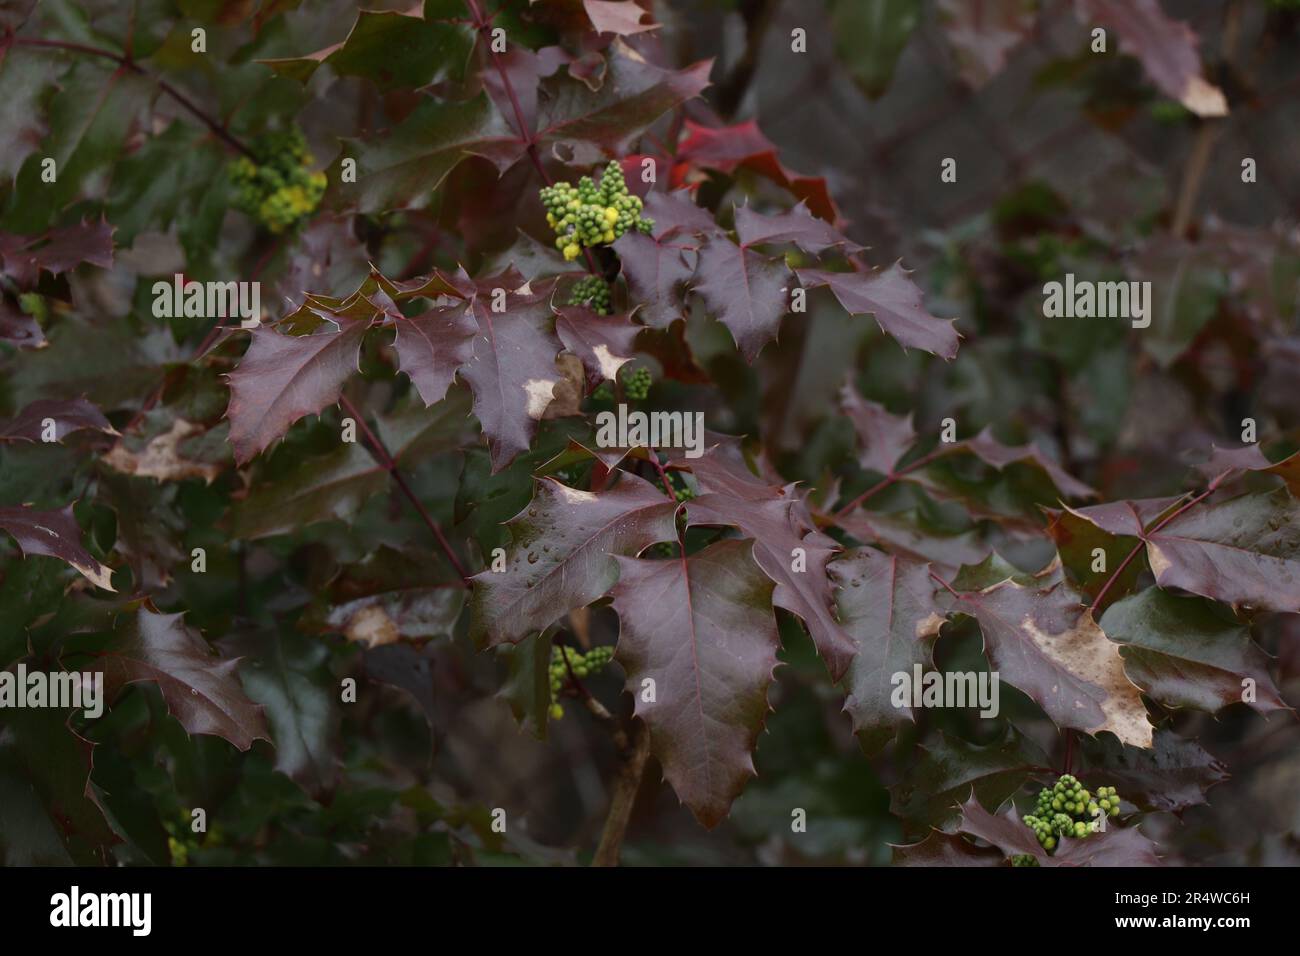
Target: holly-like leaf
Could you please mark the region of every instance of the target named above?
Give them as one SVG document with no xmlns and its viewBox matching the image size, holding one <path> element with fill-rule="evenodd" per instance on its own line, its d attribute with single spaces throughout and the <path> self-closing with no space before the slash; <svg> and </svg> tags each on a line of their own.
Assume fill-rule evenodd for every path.
<svg viewBox="0 0 1300 956">
<path fill-rule="evenodd" d="M 956 834 L 951 834 L 932 829 L 925 839 L 917 843 L 904 845 L 891 845 L 893 864 L 897 866 L 914 867 L 940 866 L 945 867 L 979 867 L 1002 866 L 1006 860 L 1003 853 L 991 847 L 980 847 Z"/>
<path fill-rule="evenodd" d="M 686 510 L 691 524 L 715 524 L 736 526 L 747 537 L 753 538 L 753 557 L 776 585 L 772 603 L 801 617 L 834 680 L 843 678 L 856 652 L 854 640 L 835 617 L 827 563 L 839 548 L 833 540 L 815 531 L 803 518 L 798 501 L 787 495 L 774 494 L 769 500 L 758 501 L 721 494 L 707 494 L 690 501 Z"/>
<path fill-rule="evenodd" d="M 804 203 L 800 203 L 790 210 L 775 214 L 759 214 L 746 205 L 735 208 L 735 229 L 741 245 L 747 247 L 764 244 L 790 243 L 809 253 L 816 255 L 836 246 L 847 252 L 860 251 L 862 247 L 852 243 L 824 220 L 811 216 Z"/>
<path fill-rule="evenodd" d="M 417 316 L 397 320 L 395 344 L 400 369 L 409 376 L 427 406 L 443 399 L 457 372 L 473 356 L 473 340 L 478 327 L 466 304 L 435 307 Z"/>
<path fill-rule="evenodd" d="M 1198 744 L 1167 730 L 1155 733 L 1153 749 L 1147 750 L 1125 746 L 1110 738 L 1083 738 L 1081 752 L 1085 768 L 1079 772 L 1094 786 L 1114 785 L 1126 799 L 1145 811 L 1179 812 L 1189 807 L 1205 804 L 1207 790 L 1229 778 L 1227 767 Z"/>
<path fill-rule="evenodd" d="M 24 556 L 43 555 L 57 558 L 67 563 L 98 587 L 108 591 L 114 591 L 111 582 L 112 571 L 92 556 L 81 543 L 81 532 L 73 515 L 72 505 L 58 511 L 39 511 L 26 506 L 0 507 L 0 529 L 12 535 Z"/>
<path fill-rule="evenodd" d="M 1165 94 L 1178 101 L 1198 116 L 1211 117 L 1227 115 L 1228 109 L 1223 92 L 1204 78 L 1195 34 L 1186 23 L 1166 16 L 1158 0 L 1075 0 L 1077 16 L 1085 23 L 1114 30 L 1119 36 L 1121 49 L 1138 58 L 1149 77 Z"/>
<path fill-rule="evenodd" d="M 764 256 L 742 245 L 738 245 L 723 236 L 714 236 L 701 248 L 695 288 L 706 305 L 729 330 L 746 361 L 752 362 L 765 345 L 776 337 L 782 317 L 787 313 L 791 273 L 783 258 Z"/>
<path fill-rule="evenodd" d="M 689 282 L 695 275 L 699 252 L 676 237 L 653 237 L 631 230 L 617 240 L 613 247 L 619 255 L 622 270 L 637 308 L 637 317 L 652 328 L 666 328 L 685 314 L 685 293 Z"/>
<path fill-rule="evenodd" d="M 1042 472 L 1063 495 L 1072 498 L 1095 497 L 1096 493 L 1090 486 L 1072 477 L 1054 461 L 1033 444 L 1014 446 L 1004 444 L 993 436 L 991 428 L 986 428 L 974 438 L 952 444 L 945 450 L 944 455 L 968 453 L 1000 471 L 1014 464 L 1026 465 Z M 912 480 L 924 481 L 923 477 Z M 927 484 L 934 491 L 934 486 Z"/>
<path fill-rule="evenodd" d="M 583 0 L 583 6 L 593 26 L 597 33 L 611 33 L 619 35 L 630 35 L 659 28 L 659 24 L 653 22 L 647 23 L 641 22 L 644 17 L 650 15 L 648 11 L 631 0 Z"/>
<path fill-rule="evenodd" d="M 565 348 L 580 358 L 588 376 L 592 381 L 615 380 L 619 369 L 632 358 L 635 351 L 634 343 L 640 329 L 629 322 L 626 315 L 605 316 L 584 307 L 559 307 L 556 322 L 556 332 Z"/>
<path fill-rule="evenodd" d="M 13 278 L 20 287 L 27 288 L 35 286 L 42 271 L 57 275 L 64 273 L 83 263 L 87 263 L 103 268 L 111 267 L 113 259 L 113 227 L 102 219 L 96 222 L 82 222 L 76 225 L 52 229 L 36 236 L 23 236 L 0 233 L 0 260 L 5 274 Z"/>
<path fill-rule="evenodd" d="M 321 64 L 328 64 L 337 75 L 363 77 L 374 82 L 381 92 L 402 88 L 421 87 L 458 72 L 467 60 L 472 45 L 470 29 L 461 25 L 424 19 L 417 15 L 421 9 L 419 4 L 407 12 L 360 10 L 346 40 L 304 56 L 264 60 L 260 61 L 278 73 L 306 83 Z"/>
<path fill-rule="evenodd" d="M 706 828 L 720 823 L 754 771 L 752 755 L 768 709 L 767 692 L 777 660 L 778 638 L 772 602 L 773 584 L 753 559 L 750 541 L 724 539 L 686 558 L 656 561 L 619 557 L 619 581 L 613 592 L 614 606 L 621 623 L 616 658 L 627 673 L 627 686 L 634 696 L 636 713 L 648 726 L 652 749 L 679 798 Z M 648 679 L 654 682 L 653 701 L 642 691 Z"/>
<path fill-rule="evenodd" d="M 338 776 L 338 761 L 335 751 L 340 718 L 336 705 L 336 682 L 328 667 L 329 647 L 323 642 L 290 633 L 243 636 L 226 643 L 232 651 L 243 655 L 238 675 L 249 698 L 263 709 L 275 743 L 275 768 L 297 782 L 310 794 L 319 797 L 333 789 Z"/>
<path fill-rule="evenodd" d="M 956 356 L 959 336 L 953 326 L 954 320 L 941 320 L 928 313 L 924 307 L 922 293 L 898 262 L 886 269 L 869 272 L 833 272 L 816 269 L 796 269 L 797 276 L 808 289 L 827 285 L 843 308 L 853 315 L 872 314 L 883 331 L 906 348 L 914 347 L 949 360 Z"/>
<path fill-rule="evenodd" d="M 337 400 L 345 381 L 358 367 L 360 344 L 367 326 L 366 322 L 348 322 L 337 331 L 301 336 L 285 335 L 263 327 L 252 330 L 252 343 L 236 370 L 228 375 L 231 393 L 227 416 L 231 422 L 230 437 L 237 463 L 244 464 L 258 455 L 284 434 L 294 422 L 306 415 L 316 413 Z"/>
<path fill-rule="evenodd" d="M 1124 672 L 1119 646 L 1109 641 L 1073 591 L 1060 583 L 1042 590 L 1009 580 L 981 590 L 955 594 L 950 608 L 974 617 L 980 624 L 992 670 L 1036 701 L 1059 727 L 1077 729 L 1092 734 L 1105 730 L 1114 733 L 1122 742 L 1150 748 L 1152 731 L 1139 691 Z"/>
<path fill-rule="evenodd" d="M 943 733 L 936 743 L 922 748 L 919 756 L 907 775 L 891 788 L 891 811 L 905 819 L 918 821 L 938 827 L 947 827 L 960 816 L 959 804 L 965 797 L 974 796 L 982 805 L 996 807 L 1021 789 L 1035 767 L 1043 765 L 1047 758 L 1033 742 L 1009 728 L 1002 739 L 985 745 L 977 745 Z"/>
<path fill-rule="evenodd" d="M 1284 488 L 1271 492 L 1253 493 L 1176 512 L 1171 499 L 1155 499 L 1107 504 L 1076 510 L 1076 514 L 1112 534 L 1133 536 L 1144 542 L 1148 562 L 1160 587 L 1181 589 L 1230 604 L 1287 612 L 1300 611 L 1300 539 L 1295 530 L 1300 524 L 1300 505 Z"/>
<path fill-rule="evenodd" d="M 823 177 L 804 176 L 791 171 L 780 162 L 776 146 L 762 133 L 754 119 L 731 126 L 707 127 L 687 119 L 684 125 L 686 134 L 678 146 L 676 157 L 678 161 L 720 171 L 729 174 L 742 167 L 770 179 L 806 203 L 814 215 L 830 223 L 839 222 L 839 214 Z"/>
<path fill-rule="evenodd" d="M 912 415 L 902 416 L 891 414 L 883 405 L 862 398 L 850 382 L 840 389 L 839 399 L 840 409 L 853 426 L 857 436 L 859 449 L 858 460 L 863 468 L 884 475 L 893 475 L 895 466 L 915 442 L 916 433 L 912 423 Z"/>
<path fill-rule="evenodd" d="M 853 729 L 867 753 L 875 753 L 892 738 L 903 720 L 915 720 L 911 707 L 894 705 L 895 674 L 904 674 L 910 686 L 914 666 L 930 667 L 933 646 L 945 618 L 935 598 L 935 584 L 926 566 L 867 548 L 852 550 L 826 567 L 836 589 L 835 598 L 839 619 L 857 649 L 849 669 L 845 709 L 852 717 Z"/>
<path fill-rule="evenodd" d="M 1032 0 L 983 0 L 977 3 L 969 3 L 962 0 L 940 0 L 939 9 L 945 34 L 956 56 L 960 75 L 972 87 L 981 87 L 1004 68 L 1009 53 L 1025 39 L 1032 29 L 1035 21 L 1035 10 Z"/>
<path fill-rule="evenodd" d="M 1127 674 L 1151 697 L 1170 707 L 1189 707 L 1214 712 L 1227 705 L 1244 701 L 1260 712 L 1287 708 L 1268 672 L 1266 654 L 1250 640 L 1249 630 L 1222 606 L 1200 597 L 1177 596 L 1154 586 L 1111 605 L 1101 619 L 1101 627 L 1110 639 L 1121 644 Z"/>
<path fill-rule="evenodd" d="M 366 214 L 401 207 L 420 207 L 426 204 L 430 193 L 439 186 L 456 165 L 470 155 L 482 156 L 503 172 L 523 154 L 520 143 L 486 93 L 475 98 L 459 102 L 443 102 L 430 98 L 424 99 L 411 114 L 385 136 L 378 136 L 353 143 L 350 148 L 357 159 L 358 176 L 356 185 L 339 185 L 340 194 L 350 200 L 354 195 L 358 210 Z"/>
<path fill-rule="evenodd" d="M 219 735 L 241 750 L 248 750 L 255 739 L 268 739 L 263 710 L 247 698 L 237 677 L 238 661 L 216 658 L 198 632 L 184 623 L 182 614 L 160 614 L 142 608 L 123 617 L 108 642 L 96 637 L 71 647 L 89 652 L 95 658 L 95 668 L 104 672 L 106 692 L 112 698 L 128 684 L 143 682 L 156 683 L 171 713 L 190 734 Z"/>
<path fill-rule="evenodd" d="M 491 454 L 493 473 L 498 472 L 529 448 L 536 429 L 555 396 L 555 387 L 562 379 L 555 360 L 562 347 L 550 326 L 552 314 L 548 296 L 512 294 L 506 296 L 504 312 L 494 312 L 490 297 L 477 296 L 471 306 L 479 331 L 473 341 L 473 357 L 461 368 L 461 374 L 474 391 L 474 413 L 483 428 Z"/>
<path fill-rule="evenodd" d="M 599 599 L 613 586 L 620 574 L 614 556 L 637 554 L 654 543 L 676 539 L 674 519 L 676 505 L 646 481 L 625 473 L 616 485 L 598 494 L 575 489 L 549 479 L 540 480 L 530 505 L 508 523 L 513 539 L 505 571 L 486 570 L 473 578 L 471 633 L 480 644 L 490 646 L 506 642 L 515 643 L 544 629 L 570 611 Z"/>
<path fill-rule="evenodd" d="M 1065 839 L 1053 859 L 1057 866 L 1131 867 L 1152 867 L 1162 865 L 1156 850 L 1156 845 L 1133 825 L 1124 827 L 1110 827 L 1104 832 L 1091 835 L 1083 839 Z"/>
<path fill-rule="evenodd" d="M 713 61 L 702 61 L 680 70 L 665 69 L 653 64 L 618 37 L 606 51 L 607 70 L 603 82 L 594 90 L 585 82 L 572 76 L 572 69 L 543 81 L 538 112 L 538 137 L 549 151 L 558 151 L 576 165 L 589 165 L 629 152 L 633 140 L 653 124 L 658 117 L 701 94 L 708 84 Z"/>
<path fill-rule="evenodd" d="M 1010 807 L 1005 814 L 994 814 L 986 810 L 973 794 L 960 807 L 960 820 L 957 827 L 959 832 L 966 833 L 986 841 L 1003 852 L 1005 857 L 1023 854 L 1033 856 L 1041 865 L 1048 866 L 1054 865 L 1051 858 L 1038 842 L 1031 829 L 1016 815 L 1014 807 Z"/>
<path fill-rule="evenodd" d="M 27 405 L 14 418 L 0 423 L 0 441 L 21 441 L 36 442 L 50 440 L 61 442 L 66 435 L 82 430 L 92 430 L 111 435 L 117 435 L 111 424 L 94 404 L 82 398 L 67 400 L 38 400 Z"/>
</svg>

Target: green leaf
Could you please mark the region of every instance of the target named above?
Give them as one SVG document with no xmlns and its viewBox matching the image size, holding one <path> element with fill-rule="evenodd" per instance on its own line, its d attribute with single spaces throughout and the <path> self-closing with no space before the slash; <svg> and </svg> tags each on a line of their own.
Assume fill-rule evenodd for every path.
<svg viewBox="0 0 1300 956">
<path fill-rule="evenodd" d="M 335 755 L 340 717 L 338 706 L 338 682 L 328 668 L 329 648 L 324 643 L 287 632 L 231 641 L 231 650 L 246 655 L 240 666 L 240 680 L 249 698 L 264 709 L 275 746 L 275 768 L 300 784 L 308 793 L 318 797 L 332 790 L 338 777 L 338 762 Z"/>
<path fill-rule="evenodd" d="M 1037 745 L 1009 727 L 1001 739 L 985 745 L 977 745 L 942 733 L 937 744 L 919 748 L 920 755 L 904 779 L 891 789 L 891 811 L 909 821 L 917 821 L 941 828 L 948 827 L 960 817 L 959 805 L 965 797 L 974 796 L 982 805 L 996 808 L 1021 789 L 1036 767 L 1046 764 L 1048 758 Z"/>
<path fill-rule="evenodd" d="M 485 93 L 467 101 L 443 103 L 431 98 L 423 99 L 410 115 L 387 134 L 353 142 L 348 154 L 357 158 L 357 184 L 337 186 L 341 196 L 356 203 L 359 212 L 372 213 L 400 207 L 420 208 L 427 204 L 431 192 L 439 186 L 454 167 L 469 155 L 478 155 L 494 163 L 501 173 L 518 159 L 517 139 Z M 339 182 L 338 169 L 331 171 L 331 182 Z"/>
<path fill-rule="evenodd" d="M 0 792 L 7 797 L 0 802 L 0 857 L 6 865 L 56 865 L 76 861 L 84 865 L 90 862 L 84 851 L 116 842 L 90 780 L 93 746 L 68 726 L 67 715 L 54 709 L 22 708 L 7 712 L 0 733 Z"/>
<path fill-rule="evenodd" d="M 472 33 L 468 25 L 435 22 L 393 11 L 361 10 L 350 32 L 343 42 L 300 57 L 260 60 L 278 73 L 306 83 L 321 64 L 328 64 L 337 75 L 361 77 L 373 81 L 382 93 L 401 88 L 422 87 L 444 78 L 460 74 L 472 48 Z"/>
<path fill-rule="evenodd" d="M 866 93 L 873 98 L 880 96 L 888 87 L 898 58 L 920 20 L 922 10 L 919 0 L 833 0 L 830 6 L 831 32 L 836 54 Z"/>
<path fill-rule="evenodd" d="M 1198 597 L 1180 597 L 1154 586 L 1113 604 L 1101 618 L 1100 625 L 1110 639 L 1122 644 L 1126 673 L 1151 697 L 1170 707 L 1191 707 L 1212 713 L 1229 704 L 1244 702 L 1261 712 L 1287 708 L 1268 672 L 1266 654 L 1250 640 L 1249 629 L 1220 604 Z M 1248 681 L 1251 693 L 1245 692 Z"/>
</svg>

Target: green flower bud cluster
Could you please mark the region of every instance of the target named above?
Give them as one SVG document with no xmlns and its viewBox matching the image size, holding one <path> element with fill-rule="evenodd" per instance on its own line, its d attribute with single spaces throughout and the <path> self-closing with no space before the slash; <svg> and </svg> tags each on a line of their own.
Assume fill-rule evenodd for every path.
<svg viewBox="0 0 1300 956">
<path fill-rule="evenodd" d="M 696 492 L 688 485 L 683 477 L 676 473 L 672 473 L 670 483 L 674 490 L 675 499 L 679 502 L 688 501 L 697 497 Z"/>
<path fill-rule="evenodd" d="M 564 710 L 558 699 L 572 678 L 582 679 L 596 674 L 608 664 L 613 656 L 613 648 L 606 646 L 595 647 L 585 653 L 570 647 L 557 645 L 552 647 L 549 675 L 552 701 L 550 715 L 552 719 L 559 720 L 564 716 Z"/>
<path fill-rule="evenodd" d="M 622 376 L 625 396 L 630 400 L 641 401 L 647 398 L 653 379 L 650 369 L 643 367 L 638 367 L 629 374 Z"/>
<path fill-rule="evenodd" d="M 576 282 L 573 287 L 567 304 L 585 306 L 602 315 L 608 315 L 611 303 L 611 297 L 610 288 L 603 278 L 594 275 L 584 277 Z"/>
<path fill-rule="evenodd" d="M 653 382 L 653 376 L 648 368 L 642 367 L 626 372 L 627 366 L 623 366 L 619 374 L 624 391 L 625 398 L 634 401 L 642 401 L 648 396 L 649 390 Z M 607 380 L 597 387 L 592 394 L 593 398 L 602 401 L 612 401 L 615 397 L 611 383 Z"/>
<path fill-rule="evenodd" d="M 1013 867 L 1028 867 L 1039 866 L 1038 860 L 1032 854 L 1018 854 L 1011 857 L 1011 862 Z"/>
<path fill-rule="evenodd" d="M 576 259 L 585 247 L 611 243 L 633 228 L 648 234 L 653 227 L 653 221 L 642 217 L 643 204 L 640 198 L 628 192 L 620 163 L 612 160 L 606 168 L 598 185 L 589 177 L 582 177 L 576 187 L 566 181 L 542 188 L 539 195 L 547 213 L 547 221 L 557 235 L 556 244 L 567 260 Z"/>
<path fill-rule="evenodd" d="M 1032 829 L 1045 850 L 1052 852 L 1064 836 L 1080 840 L 1101 829 L 1101 819 L 1106 816 L 1116 816 L 1119 812 L 1120 800 L 1114 787 L 1100 787 L 1095 795 L 1086 790 L 1074 776 L 1067 774 L 1061 776 L 1051 788 L 1044 788 L 1039 792 L 1034 814 L 1024 816 L 1024 823 Z"/>
<path fill-rule="evenodd" d="M 251 148 L 258 160 L 243 156 L 231 162 L 228 168 L 231 180 L 235 187 L 235 206 L 256 218 L 273 233 L 283 232 L 315 211 L 325 193 L 326 177 L 323 172 L 311 172 L 310 167 L 314 161 L 300 130 L 294 129 L 270 133 L 258 138 Z"/>
</svg>

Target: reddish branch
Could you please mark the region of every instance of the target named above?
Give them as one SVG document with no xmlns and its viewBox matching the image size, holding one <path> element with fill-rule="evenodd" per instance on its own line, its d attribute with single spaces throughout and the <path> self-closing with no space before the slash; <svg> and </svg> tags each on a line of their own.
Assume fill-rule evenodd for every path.
<svg viewBox="0 0 1300 956">
<path fill-rule="evenodd" d="M 252 151 L 229 132 L 224 125 L 209 115 L 173 85 L 141 67 L 128 55 L 79 43 L 10 36 L 0 39 L 0 51 L 12 45 L 40 48 L 57 49 L 109 59 L 120 67 L 150 80 L 206 126 L 226 145 L 249 158 L 256 159 Z M 361 429 L 376 460 L 390 475 L 397 486 L 407 498 L 433 534 L 464 586 L 468 587 L 469 574 L 439 525 L 416 496 L 380 439 L 370 429 L 364 417 L 344 395 L 340 403 Z M 122 432 L 130 432 L 161 399 L 169 380 L 165 379 L 145 401 Z M 191 362 L 200 359 L 216 342 L 224 328 L 219 321 L 209 331 L 194 353 Z M 258 275 L 278 247 L 276 243 L 260 259 L 252 275 Z M 523 130 L 517 99 L 507 80 L 507 88 Z M 477 11 L 477 4 L 470 0 L 478 21 L 483 20 Z M 530 142 L 530 154 L 537 158 Z"/>
<path fill-rule="evenodd" d="M 1105 596 L 1127 567 L 1141 550 L 1150 536 L 1156 533 L 1190 509 L 1211 495 L 1236 469 L 1228 469 L 1213 479 L 1204 491 L 1190 499 L 1163 518 L 1155 522 L 1152 527 L 1144 531 L 1139 542 L 1125 557 L 1107 580 L 1088 609 L 1089 613 L 1095 616 Z"/>
<path fill-rule="evenodd" d="M 526 122 L 522 108 L 508 73 L 498 54 L 488 41 L 486 49 L 511 105 L 520 138 L 525 145 L 527 153 L 544 184 L 551 187 L 554 183 L 541 161 L 537 148 L 536 134 Z M 475 28 L 480 34 L 491 28 L 491 16 L 485 16 L 477 0 L 465 0 Z M 594 275 L 601 275 L 589 248 L 584 247 L 583 251 L 589 272 Z"/>
<path fill-rule="evenodd" d="M 410 487 L 382 440 L 370 429 L 364 417 L 347 396 L 343 394 L 340 398 L 340 404 L 344 410 L 360 427 L 372 454 L 383 469 L 387 471 L 397 486 L 407 498 L 435 537 L 447 558 L 459 576 L 464 586 L 469 587 L 469 574 L 447 539 L 440 525 L 431 516 Z"/>
<path fill-rule="evenodd" d="M 212 133 L 228 146 L 250 158 L 256 158 L 250 149 L 229 133 L 225 126 L 209 115 L 183 93 L 167 81 L 151 73 L 140 66 L 128 55 L 116 53 L 110 50 L 78 43 L 12 36 L 0 40 L 0 50 L 10 46 L 57 49 L 99 57 L 113 61 L 121 68 L 146 78 L 155 83 L 163 93 L 167 94 L 210 129 Z"/>
<path fill-rule="evenodd" d="M 841 508 L 836 511 L 831 517 L 834 522 L 845 517 L 861 504 L 881 491 L 891 486 L 904 476 L 929 464 L 938 458 L 942 453 L 939 448 L 918 458 L 904 467 L 892 472 L 886 477 Z"/>
<path fill-rule="evenodd" d="M 623 729 L 601 704 L 588 694 L 582 698 L 587 707 L 600 722 L 611 728 L 616 742 L 624 752 L 624 759 L 614 786 L 610 809 L 593 862 L 595 866 L 617 866 L 619 853 L 649 751 L 648 733 L 639 721 L 634 721 L 632 732 L 634 745 L 629 748 L 619 744 L 627 739 Z M 554 182 L 545 169 L 538 152 L 536 135 L 526 122 L 521 106 L 508 73 L 498 54 L 488 42 L 487 51 L 511 106 L 516 125 L 529 157 L 543 182 L 550 187 Z M 491 18 L 485 16 L 477 0 L 465 0 L 475 28 L 480 34 L 491 28 Z M 666 473 L 652 450 L 650 457 L 670 497 L 675 498 Z M 589 273 L 602 275 L 589 248 L 583 249 Z"/>
</svg>

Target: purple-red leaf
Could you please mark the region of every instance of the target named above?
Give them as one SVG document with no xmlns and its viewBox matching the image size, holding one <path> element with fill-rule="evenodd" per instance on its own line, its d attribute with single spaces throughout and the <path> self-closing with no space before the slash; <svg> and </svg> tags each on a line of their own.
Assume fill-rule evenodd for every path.
<svg viewBox="0 0 1300 956">
<path fill-rule="evenodd" d="M 1119 36 L 1122 49 L 1139 59 L 1151 80 L 1165 93 L 1199 116 L 1210 117 L 1227 115 L 1228 109 L 1223 92 L 1203 78 L 1201 61 L 1197 48 L 1197 36 L 1185 22 L 1172 19 L 1164 13 L 1158 0 L 1076 0 L 1076 12 L 1080 20 L 1088 24 L 1114 30 Z"/>
<path fill-rule="evenodd" d="M 749 541 L 722 540 L 688 557 L 668 560 L 619 559 L 619 581 L 612 594 L 621 625 L 616 657 L 627 673 L 627 687 L 635 699 L 635 711 L 648 725 L 652 749 L 679 798 L 706 828 L 720 823 L 754 771 L 752 753 L 768 710 L 767 693 L 777 661 L 778 637 L 772 603 L 773 585 L 754 561 Z"/>
<path fill-rule="evenodd" d="M 800 203 L 790 210 L 775 214 L 759 214 L 746 205 L 735 208 L 735 229 L 741 245 L 747 247 L 767 243 L 792 243 L 809 253 L 819 254 L 832 247 L 841 246 L 847 251 L 860 251 L 862 247 L 852 243 L 824 220 L 812 216 L 804 203 Z"/>
<path fill-rule="evenodd" d="M 40 235 L 28 237 L 0 233 L 0 264 L 4 273 L 12 277 L 21 288 L 28 288 L 36 285 L 42 270 L 57 275 L 70 270 L 83 262 L 109 269 L 113 260 L 112 234 L 115 228 L 102 219 L 96 222 L 82 222 L 76 225 L 53 229 Z"/>
<path fill-rule="evenodd" d="M 915 665 L 929 667 L 933 646 L 945 618 L 935 598 L 935 584 L 926 566 L 862 547 L 828 564 L 827 570 L 836 588 L 835 598 L 840 621 L 857 648 L 849 669 L 845 709 L 852 717 L 853 729 L 869 753 L 879 750 L 896 732 L 901 721 L 914 718 L 911 706 L 895 707 L 892 701 L 895 685 L 892 675 L 903 672 L 910 683 Z"/>
<path fill-rule="evenodd" d="M 778 497 L 779 489 L 772 489 L 773 497 L 767 500 L 754 500 L 723 494 L 706 494 L 689 502 L 687 512 L 691 524 L 732 525 L 753 540 L 753 554 L 760 567 L 776 585 L 772 603 L 802 618 L 833 679 L 839 681 L 848 669 L 855 653 L 854 641 L 835 617 L 830 584 L 827 574 L 827 562 L 839 549 L 835 541 L 816 531 L 803 520 L 799 501 L 790 496 Z"/>
<path fill-rule="evenodd" d="M 0 507 L 0 529 L 12 535 L 24 555 L 43 555 L 57 558 L 67 563 L 98 587 L 114 592 L 111 582 L 112 571 L 92 556 L 81 543 L 81 533 L 73 514 L 72 505 L 59 511 L 38 511 L 27 506 L 11 507 Z"/>
<path fill-rule="evenodd" d="M 738 348 L 748 362 L 752 362 L 767 343 L 776 338 L 781 320 L 788 308 L 791 273 L 783 258 L 760 255 L 719 235 L 710 239 L 700 251 L 696 289 L 709 309 L 730 330 Z"/>
<path fill-rule="evenodd" d="M 615 486 L 598 494 L 578 490 L 548 479 L 540 481 L 527 509 L 508 522 L 513 539 L 505 571 L 486 570 L 474 577 L 471 632 L 481 644 L 517 643 L 532 633 L 540 632 L 565 614 L 602 597 L 619 577 L 614 555 L 634 555 L 655 543 L 676 538 L 674 516 L 676 505 L 651 484 L 631 474 L 624 474 Z"/>
<path fill-rule="evenodd" d="M 912 415 L 902 416 L 892 414 L 882 405 L 862 398 L 850 382 L 845 384 L 840 391 L 839 401 L 841 410 L 853 426 L 857 435 L 859 448 L 858 460 L 864 469 L 887 475 L 892 474 L 896 464 L 915 443 L 916 433 L 912 423 Z"/>
<path fill-rule="evenodd" d="M 295 422 L 306 415 L 316 413 L 337 400 L 346 378 L 358 369 L 359 350 L 367 322 L 345 323 L 339 331 L 300 336 L 284 335 L 262 327 L 252 330 L 252 343 L 236 370 L 228 375 L 231 393 L 227 416 L 231 422 L 230 439 L 238 464 L 247 463 L 285 434 Z"/>
<path fill-rule="evenodd" d="M 613 33 L 619 35 L 629 35 L 659 28 L 657 22 L 641 23 L 642 18 L 650 13 L 632 0 L 583 0 L 584 9 L 597 33 Z"/>
<path fill-rule="evenodd" d="M 395 345 L 400 369 L 410 377 L 426 406 L 432 405 L 444 397 L 457 372 L 473 356 L 473 340 L 478 326 L 463 303 L 458 305 L 435 307 L 415 317 L 397 319 Z"/>
<path fill-rule="evenodd" d="M 1138 689 L 1125 674 L 1119 646 L 1109 641 L 1075 593 L 1062 584 L 1043 589 L 1025 587 L 1011 579 L 982 589 L 954 595 L 950 609 L 973 616 L 980 624 L 991 668 L 1004 680 L 1032 697 L 1059 727 L 1072 728 L 1092 734 L 1105 730 L 1114 733 L 1123 742 L 1144 748 L 1152 746 L 1152 729 Z"/>
<path fill-rule="evenodd" d="M 269 740 L 262 708 L 248 700 L 237 675 L 238 661 L 216 658 L 197 631 L 184 624 L 182 614 L 158 614 L 141 608 L 117 629 L 110 644 L 93 650 L 98 667 L 104 671 L 108 694 L 113 697 L 124 685 L 145 681 L 157 683 L 170 712 L 190 734 L 220 735 L 241 750 L 248 750 L 256 739 Z"/>
<path fill-rule="evenodd" d="M 1300 504 L 1283 488 L 1272 492 L 1248 494 L 1213 504 L 1201 504 L 1171 518 L 1156 519 L 1161 515 L 1175 514 L 1171 509 L 1176 499 L 1157 499 L 1111 503 L 1080 509 L 1073 512 L 1109 533 L 1140 538 L 1145 544 L 1147 560 L 1159 586 L 1181 589 L 1231 604 L 1287 612 L 1300 611 L 1300 540 L 1293 530 L 1300 525 Z"/>
<path fill-rule="evenodd" d="M 960 337 L 953 326 L 954 320 L 941 320 L 928 313 L 924 307 L 922 293 L 898 262 L 888 268 L 871 272 L 852 272 L 842 273 L 813 269 L 796 269 L 800 281 L 807 287 L 828 286 L 843 308 L 852 315 L 872 314 L 882 329 L 905 347 L 914 347 L 947 359 L 955 358 Z"/>
<path fill-rule="evenodd" d="M 559 308 L 556 320 L 556 332 L 565 348 L 580 358 L 589 377 L 596 382 L 605 379 L 614 380 L 621 366 L 631 359 L 634 353 L 634 342 L 641 328 L 630 323 L 627 315 L 606 316 L 584 307 L 567 306 Z"/>
<path fill-rule="evenodd" d="M 508 294 L 503 312 L 493 311 L 493 296 L 476 296 L 471 307 L 479 330 L 473 341 L 473 357 L 461 368 L 461 376 L 470 384 L 474 395 L 474 412 L 487 439 L 494 474 L 506 466 L 520 453 L 528 449 L 539 423 L 552 401 L 554 388 L 562 379 L 554 360 L 563 347 L 549 326 L 552 314 L 548 296 Z"/>
<path fill-rule="evenodd" d="M 37 400 L 24 407 L 13 419 L 0 423 L 0 442 L 13 441 L 41 442 L 46 440 L 48 419 L 52 424 L 52 440 L 60 442 L 69 434 L 82 430 L 93 430 L 112 435 L 118 434 L 109 422 L 95 405 L 84 398 L 67 400 Z"/>
</svg>

